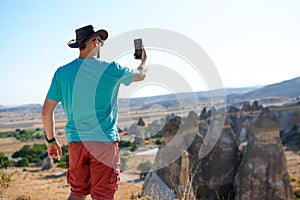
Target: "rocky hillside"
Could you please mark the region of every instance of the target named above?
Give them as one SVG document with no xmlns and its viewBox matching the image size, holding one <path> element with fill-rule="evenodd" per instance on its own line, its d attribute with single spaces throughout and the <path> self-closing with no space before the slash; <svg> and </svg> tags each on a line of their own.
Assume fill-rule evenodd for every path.
<svg viewBox="0 0 300 200">
<path fill-rule="evenodd" d="M 269 85 L 263 87 L 259 86 L 239 88 L 225 88 L 226 97 L 229 104 L 234 103 L 241 102 L 245 101 L 263 99 L 268 105 L 272 104 L 268 101 L 274 102 L 275 101 L 279 103 L 285 102 L 292 98 L 293 99 L 297 98 L 300 94 L 300 77 L 298 77 L 293 79 Z M 199 103 L 206 103 L 210 101 L 211 96 L 210 92 L 215 92 L 217 95 L 219 90 L 214 91 L 206 91 L 191 93 L 184 93 L 163 95 L 151 97 L 145 97 L 130 99 L 119 99 L 120 106 L 127 105 L 132 105 L 148 109 L 151 105 L 155 104 L 159 104 L 167 108 L 173 107 L 185 106 L 190 104 L 192 99 L 197 98 Z"/>
<path fill-rule="evenodd" d="M 210 126 L 214 126 L 215 122 L 219 118 L 211 119 L 210 111 L 203 110 L 199 117 L 196 112 L 191 112 L 187 118 L 182 119 L 177 116 L 169 116 L 167 122 L 161 131 L 163 134 L 163 144 L 158 153 L 155 162 L 156 171 L 150 172 L 145 181 L 144 190 L 144 194 L 153 195 L 153 190 L 156 195 L 159 194 L 162 199 L 169 197 L 181 199 L 206 199 L 213 200 L 218 199 L 241 200 L 247 199 L 256 200 L 264 199 L 269 200 L 277 199 L 282 200 L 291 200 L 295 199 L 288 172 L 286 160 L 280 136 L 300 131 L 300 122 L 294 112 L 299 113 L 300 105 L 296 102 L 287 106 L 279 107 L 275 107 L 271 109 L 262 107 L 257 101 L 256 103 L 244 105 L 242 109 L 231 107 L 228 111 L 224 126 L 219 137 L 217 133 L 211 132 L 218 139 L 216 143 L 209 153 L 203 157 L 199 153 L 206 147 L 209 142 L 206 137 Z M 295 152 L 300 150 L 300 138 L 296 138 L 298 143 L 293 142 Z M 293 140 L 298 136 L 293 136 Z"/>
<path fill-rule="evenodd" d="M 234 101 L 241 100 L 247 100 L 264 98 L 269 97 L 280 97 L 295 98 L 299 96 L 300 94 L 300 77 L 298 77 L 293 79 L 270 85 L 268 85 L 259 89 L 243 94 L 233 98 L 232 100 Z"/>
</svg>

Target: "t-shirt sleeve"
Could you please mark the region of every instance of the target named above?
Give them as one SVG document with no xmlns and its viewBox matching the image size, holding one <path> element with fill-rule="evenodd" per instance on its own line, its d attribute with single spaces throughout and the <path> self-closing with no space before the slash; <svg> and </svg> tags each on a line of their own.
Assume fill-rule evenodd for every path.
<svg viewBox="0 0 300 200">
<path fill-rule="evenodd" d="M 118 75 L 120 78 L 120 83 L 122 83 L 127 86 L 131 84 L 133 80 L 135 75 L 134 71 L 130 69 L 127 67 L 122 66 L 116 63 L 114 63 L 116 67 Z"/>
<path fill-rule="evenodd" d="M 61 101 L 61 89 L 59 79 L 59 71 L 58 69 L 55 73 L 53 79 L 52 77 L 52 81 L 50 87 L 46 96 L 46 98 L 48 98 L 54 100 L 54 101 L 59 102 Z"/>
</svg>

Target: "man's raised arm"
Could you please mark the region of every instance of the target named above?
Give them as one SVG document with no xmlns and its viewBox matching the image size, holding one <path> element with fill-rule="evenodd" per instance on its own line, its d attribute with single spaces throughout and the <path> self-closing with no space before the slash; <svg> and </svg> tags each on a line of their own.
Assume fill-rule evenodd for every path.
<svg viewBox="0 0 300 200">
<path fill-rule="evenodd" d="M 135 73 L 135 75 L 133 81 L 134 82 L 136 82 L 144 80 L 147 72 L 147 68 L 146 63 L 147 57 L 145 49 L 143 47 L 142 52 L 142 57 L 139 59 L 142 61 L 138 68 L 137 69 Z"/>
</svg>

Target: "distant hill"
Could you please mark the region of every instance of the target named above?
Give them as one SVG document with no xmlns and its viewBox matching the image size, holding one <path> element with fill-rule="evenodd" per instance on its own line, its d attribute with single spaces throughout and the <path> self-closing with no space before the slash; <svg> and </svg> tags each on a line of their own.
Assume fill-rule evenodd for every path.
<svg viewBox="0 0 300 200">
<path fill-rule="evenodd" d="M 239 88 L 225 88 L 226 97 L 227 103 L 240 102 L 256 99 L 264 99 L 264 102 L 282 102 L 287 101 L 287 98 L 295 98 L 300 96 L 300 77 L 296 78 L 277 83 L 265 86 L 259 86 Z M 213 91 L 204 91 L 193 93 L 184 93 L 163 95 L 151 97 L 134 98 L 129 100 L 127 99 L 121 99 L 119 104 L 124 106 L 127 105 L 145 108 L 151 107 L 151 105 L 158 104 L 164 107 L 176 107 L 188 105 L 192 103 L 191 99 L 197 98 L 199 103 L 210 103 L 211 98 L 210 93 L 218 94 L 218 90 Z"/>
<path fill-rule="evenodd" d="M 263 87 L 244 94 L 239 95 L 232 98 L 231 97 L 231 101 L 238 101 L 256 99 L 266 98 L 273 97 L 277 97 L 294 98 L 298 97 L 300 94 L 300 77 L 298 77 L 293 79 L 287 80 L 282 82 L 269 85 Z"/>
<path fill-rule="evenodd" d="M 12 107 L 0 107 L 0 112 L 24 112 L 28 111 L 33 112 L 40 112 L 42 109 L 42 105 L 40 104 L 25 104 L 27 105 L 23 105 Z"/>
<path fill-rule="evenodd" d="M 165 108 L 178 108 L 182 106 L 190 105 L 194 103 L 193 99 L 198 99 L 196 100 L 200 103 L 209 103 L 211 99 L 211 93 L 213 93 L 217 95 L 220 94 L 220 90 L 216 90 L 212 91 L 201 91 L 193 93 L 194 92 L 184 93 L 171 94 L 161 95 L 157 96 L 143 97 L 128 99 L 120 99 L 119 102 L 120 107 L 130 105 L 130 107 L 138 107 L 142 109 L 147 109 L 153 105 L 158 104 L 164 107 Z M 234 97 L 254 90 L 263 87 L 261 86 L 253 86 L 253 87 L 231 88 L 225 88 L 225 92 L 227 97 L 229 96 Z"/>
<path fill-rule="evenodd" d="M 295 78 L 281 82 L 265 86 L 244 87 L 240 88 L 225 88 L 227 103 L 233 103 L 256 99 L 266 99 L 263 101 L 286 101 L 286 98 L 295 98 L 300 96 L 300 77 Z M 216 90 L 214 91 L 203 91 L 192 93 L 183 93 L 162 95 L 149 97 L 145 97 L 126 99 L 119 99 L 119 106 L 122 107 L 128 107 L 126 106 L 134 107 L 138 109 L 148 109 L 152 106 L 156 104 L 161 106 L 165 108 L 177 108 L 191 105 L 195 103 L 196 98 L 199 104 L 206 103 L 211 104 L 211 92 L 218 95 L 220 90 Z M 40 112 L 42 109 L 42 105 L 38 104 L 29 104 L 15 107 L 5 107 L 0 104 L 0 112 L 22 112 L 31 110 L 35 112 Z M 63 109 L 62 108 L 60 103 L 57 110 Z"/>
</svg>

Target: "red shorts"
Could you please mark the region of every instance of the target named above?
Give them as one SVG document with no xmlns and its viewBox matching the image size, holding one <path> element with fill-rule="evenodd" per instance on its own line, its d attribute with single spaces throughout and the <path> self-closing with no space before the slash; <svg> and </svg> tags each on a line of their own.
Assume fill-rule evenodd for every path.
<svg viewBox="0 0 300 200">
<path fill-rule="evenodd" d="M 77 196 L 81 196 L 91 194 L 92 199 L 101 200 L 113 200 L 116 191 L 120 180 L 120 169 L 119 142 L 96 142 L 89 141 L 85 142 L 72 142 L 68 143 L 69 159 L 69 165 L 67 175 L 67 180 L 71 187 L 71 195 Z"/>
</svg>

